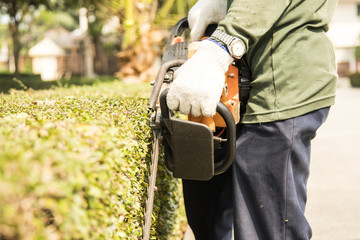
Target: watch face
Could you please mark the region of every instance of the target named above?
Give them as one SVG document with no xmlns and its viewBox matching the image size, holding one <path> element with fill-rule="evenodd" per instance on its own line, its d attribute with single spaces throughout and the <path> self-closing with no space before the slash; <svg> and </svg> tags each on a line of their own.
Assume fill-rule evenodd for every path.
<svg viewBox="0 0 360 240">
<path fill-rule="evenodd" d="M 244 53 L 245 49 L 244 44 L 240 41 L 242 40 L 236 40 L 238 41 L 234 41 L 231 45 L 233 46 L 231 46 L 231 50 L 233 57 L 238 58 L 240 58 Z"/>
</svg>

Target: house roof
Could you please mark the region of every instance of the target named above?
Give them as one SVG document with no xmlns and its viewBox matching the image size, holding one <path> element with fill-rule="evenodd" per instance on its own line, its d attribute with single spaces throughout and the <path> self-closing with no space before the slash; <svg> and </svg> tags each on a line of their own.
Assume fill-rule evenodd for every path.
<svg viewBox="0 0 360 240">
<path fill-rule="evenodd" d="M 71 32 L 62 27 L 58 27 L 49 30 L 45 32 L 44 37 L 52 39 L 57 45 L 64 49 L 71 49 L 74 43 L 74 37 L 73 37 Z"/>
<path fill-rule="evenodd" d="M 36 45 L 29 49 L 29 54 L 31 57 L 42 56 L 63 56 L 66 54 L 65 53 L 64 49 L 57 45 L 54 41 L 49 38 L 44 38 L 44 39 L 37 43 Z"/>
</svg>

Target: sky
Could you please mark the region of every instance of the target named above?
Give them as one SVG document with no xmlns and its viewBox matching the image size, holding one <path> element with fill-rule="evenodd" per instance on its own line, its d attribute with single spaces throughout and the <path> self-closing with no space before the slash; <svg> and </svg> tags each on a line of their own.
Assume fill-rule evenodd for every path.
<svg viewBox="0 0 360 240">
<path fill-rule="evenodd" d="M 0 14 L 0 25 L 7 24 L 9 21 L 9 17 L 6 15 Z"/>
</svg>

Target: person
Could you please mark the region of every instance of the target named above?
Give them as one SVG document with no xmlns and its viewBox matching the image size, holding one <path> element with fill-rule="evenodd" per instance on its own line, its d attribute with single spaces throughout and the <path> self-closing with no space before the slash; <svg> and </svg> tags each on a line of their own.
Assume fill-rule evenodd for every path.
<svg viewBox="0 0 360 240">
<path fill-rule="evenodd" d="M 312 235 L 311 228 L 304 215 L 307 194 L 306 185 L 309 174 L 311 140 L 315 137 L 317 130 L 326 119 L 331 105 L 335 103 L 335 93 L 337 77 L 333 47 L 326 34 L 329 24 L 337 3 L 336 0 L 199 0 L 189 12 L 188 17 L 192 40 L 199 40 L 209 24 L 217 23 L 218 27 L 210 38 L 200 42 L 198 51 L 176 71 L 174 80 L 167 97 L 168 107 L 173 110 L 178 109 L 184 114 L 213 116 L 224 85 L 225 73 L 233 60 L 245 57 L 252 74 L 252 78 L 250 96 L 241 123 L 237 125 L 236 157 L 231 168 L 227 172 L 208 181 L 183 180 L 183 189 L 187 218 L 197 240 L 222 239 L 232 239 L 232 229 L 236 240 L 249 240 L 310 239 Z"/>
</svg>

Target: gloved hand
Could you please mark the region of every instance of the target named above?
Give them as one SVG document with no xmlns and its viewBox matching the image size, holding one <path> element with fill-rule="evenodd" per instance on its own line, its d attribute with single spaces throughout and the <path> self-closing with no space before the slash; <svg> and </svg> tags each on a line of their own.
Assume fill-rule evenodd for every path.
<svg viewBox="0 0 360 240">
<path fill-rule="evenodd" d="M 227 4 L 227 0 L 199 0 L 190 10 L 188 14 L 188 18 L 189 26 L 191 30 L 191 37 L 192 41 L 197 41 L 201 39 L 204 34 L 207 27 L 211 24 L 216 24 L 220 22 L 224 18 L 226 14 Z"/>
<path fill-rule="evenodd" d="M 220 99 L 225 80 L 225 74 L 229 66 L 233 59 L 227 52 L 215 43 L 208 40 L 204 40 L 199 43 L 199 47 L 195 54 L 176 71 L 174 75 L 174 81 L 171 86 L 167 98 L 168 107 L 172 110 L 179 110 L 183 114 L 188 114 L 190 113 L 195 116 L 213 116 L 216 112 L 216 107 Z"/>
</svg>

